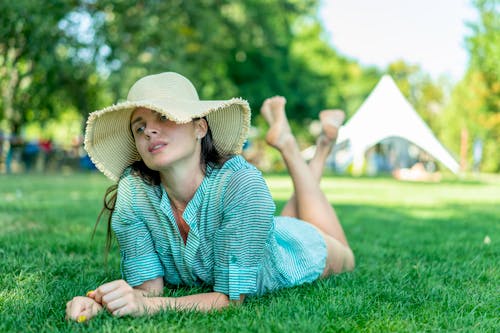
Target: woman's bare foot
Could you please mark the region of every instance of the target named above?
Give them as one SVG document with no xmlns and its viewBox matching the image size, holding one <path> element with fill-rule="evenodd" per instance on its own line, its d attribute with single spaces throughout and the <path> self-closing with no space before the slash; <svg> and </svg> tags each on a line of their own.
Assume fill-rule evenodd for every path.
<svg viewBox="0 0 500 333">
<path fill-rule="evenodd" d="M 286 98 L 279 96 L 275 96 L 265 100 L 261 108 L 261 112 L 268 123 L 269 123 L 270 127 L 266 136 L 266 142 L 270 145 L 280 150 L 286 147 L 287 143 L 294 139 L 292 134 L 286 117 L 285 110 Z"/>
<path fill-rule="evenodd" d="M 338 130 L 344 121 L 345 119 L 345 115 L 344 111 L 340 110 L 324 110 L 319 113 L 319 117 L 321 122 L 323 133 L 331 140 L 336 140 L 338 134 Z"/>
<path fill-rule="evenodd" d="M 273 98 L 267 98 L 263 103 L 260 110 L 262 115 L 268 124 L 271 125 L 274 121 L 274 120 L 271 109 L 271 99 L 276 97 L 271 97 Z"/>
<path fill-rule="evenodd" d="M 338 131 L 340 127 L 345 119 L 345 115 L 344 111 L 340 110 L 324 110 L 319 113 L 320 120 L 322 127 L 322 132 L 318 138 L 317 144 L 317 148 L 322 149 L 326 149 L 330 150 L 334 145 L 338 135 Z"/>
</svg>

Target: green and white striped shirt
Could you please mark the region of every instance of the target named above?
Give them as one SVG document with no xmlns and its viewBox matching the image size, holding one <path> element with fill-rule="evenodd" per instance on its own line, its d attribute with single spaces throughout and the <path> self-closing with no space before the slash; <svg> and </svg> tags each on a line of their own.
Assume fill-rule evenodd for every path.
<svg viewBox="0 0 500 333">
<path fill-rule="evenodd" d="M 239 299 L 240 294 L 257 295 L 281 288 L 313 281 L 319 277 L 325 265 L 326 247 L 323 239 L 313 227 L 306 223 L 296 219 L 282 217 L 274 218 L 275 206 L 268 188 L 260 172 L 240 156 L 234 156 L 220 168 L 207 167 L 206 176 L 185 209 L 183 216 L 190 229 L 185 245 L 178 229 L 167 194 L 163 186 L 153 186 L 146 184 L 139 176 L 132 174 L 128 168 L 119 182 L 117 203 L 112 218 L 112 226 L 120 246 L 122 273 L 125 280 L 132 286 L 140 285 L 146 281 L 161 277 L 169 284 L 194 286 L 202 283 L 213 286 L 213 290 L 228 295 L 232 300 Z"/>
</svg>

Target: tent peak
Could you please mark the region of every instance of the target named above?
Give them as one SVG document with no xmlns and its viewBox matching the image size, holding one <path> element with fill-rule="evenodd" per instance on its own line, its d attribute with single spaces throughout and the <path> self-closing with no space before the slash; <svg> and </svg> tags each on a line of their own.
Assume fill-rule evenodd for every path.
<svg viewBox="0 0 500 333">
<path fill-rule="evenodd" d="M 369 148 L 388 137 L 400 137 L 420 147 L 456 174 L 460 168 L 456 161 L 435 136 L 430 128 L 422 119 L 401 92 L 390 75 L 384 74 L 375 87 L 360 107 L 341 129 L 339 133 L 338 144 L 349 140 L 351 152 L 354 159 L 362 157 Z"/>
</svg>

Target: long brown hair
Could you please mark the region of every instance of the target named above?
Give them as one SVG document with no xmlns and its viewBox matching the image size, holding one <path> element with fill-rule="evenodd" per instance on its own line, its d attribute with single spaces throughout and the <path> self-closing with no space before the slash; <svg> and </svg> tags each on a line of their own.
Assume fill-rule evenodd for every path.
<svg viewBox="0 0 500 333">
<path fill-rule="evenodd" d="M 107 228 L 105 248 L 105 262 L 107 262 L 107 258 L 112 244 L 113 236 L 111 228 L 111 222 L 112 214 L 114 210 L 117 198 L 117 192 L 118 184 L 116 183 L 107 188 L 103 200 L 103 207 L 100 212 L 96 220 L 93 231 L 92 235 L 92 239 L 94 238 L 97 228 L 101 219 L 104 215 L 107 215 Z"/>
<path fill-rule="evenodd" d="M 112 184 L 106 191 L 103 200 L 103 206 L 96 220 L 92 236 L 92 239 L 103 216 L 107 216 L 107 228 L 105 250 L 105 261 L 107 261 L 107 257 L 111 248 L 113 237 L 111 225 L 112 219 L 112 215 L 114 211 L 117 198 L 117 194 L 118 184 Z M 209 127 L 206 134 L 201 140 L 201 155 L 200 164 L 203 172 L 206 173 L 206 169 L 207 165 L 217 168 L 222 166 L 222 164 L 232 156 L 228 155 L 221 155 L 215 148 L 212 135 L 210 128 Z M 142 160 L 140 160 L 135 162 L 130 166 L 132 170 L 131 173 L 142 178 L 145 183 L 151 186 L 160 185 L 161 181 L 159 172 L 149 169 Z"/>
</svg>

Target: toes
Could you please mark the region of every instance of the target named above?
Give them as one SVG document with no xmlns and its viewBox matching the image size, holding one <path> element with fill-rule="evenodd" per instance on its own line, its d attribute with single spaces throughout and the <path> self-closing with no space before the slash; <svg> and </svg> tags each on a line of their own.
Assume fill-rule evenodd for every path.
<svg viewBox="0 0 500 333">
<path fill-rule="evenodd" d="M 263 103 L 260 110 L 262 115 L 266 121 L 270 124 L 273 123 L 274 120 L 271 109 L 271 102 L 272 104 L 270 97 L 263 102 Z"/>
<path fill-rule="evenodd" d="M 333 140 L 337 138 L 338 130 L 344 121 L 345 119 L 345 113 L 341 110 L 324 110 L 320 112 L 319 116 L 322 126 L 323 133 L 325 134 L 328 139 Z"/>
<path fill-rule="evenodd" d="M 261 113 L 267 122 L 271 125 L 282 118 L 282 114 L 284 113 L 284 108 L 286 103 L 286 99 L 281 96 L 275 96 L 266 99 L 263 103 L 261 107 Z"/>
<path fill-rule="evenodd" d="M 324 110 L 320 112 L 319 117 L 322 124 L 324 124 L 334 126 L 338 128 L 341 126 L 345 119 L 345 112 L 341 110 Z"/>
<path fill-rule="evenodd" d="M 283 110 L 286 103 L 286 99 L 282 96 L 275 96 L 271 98 L 270 99 L 270 103 L 273 110 L 274 111 L 276 111 L 276 109 L 280 109 L 283 108 Z"/>
</svg>

